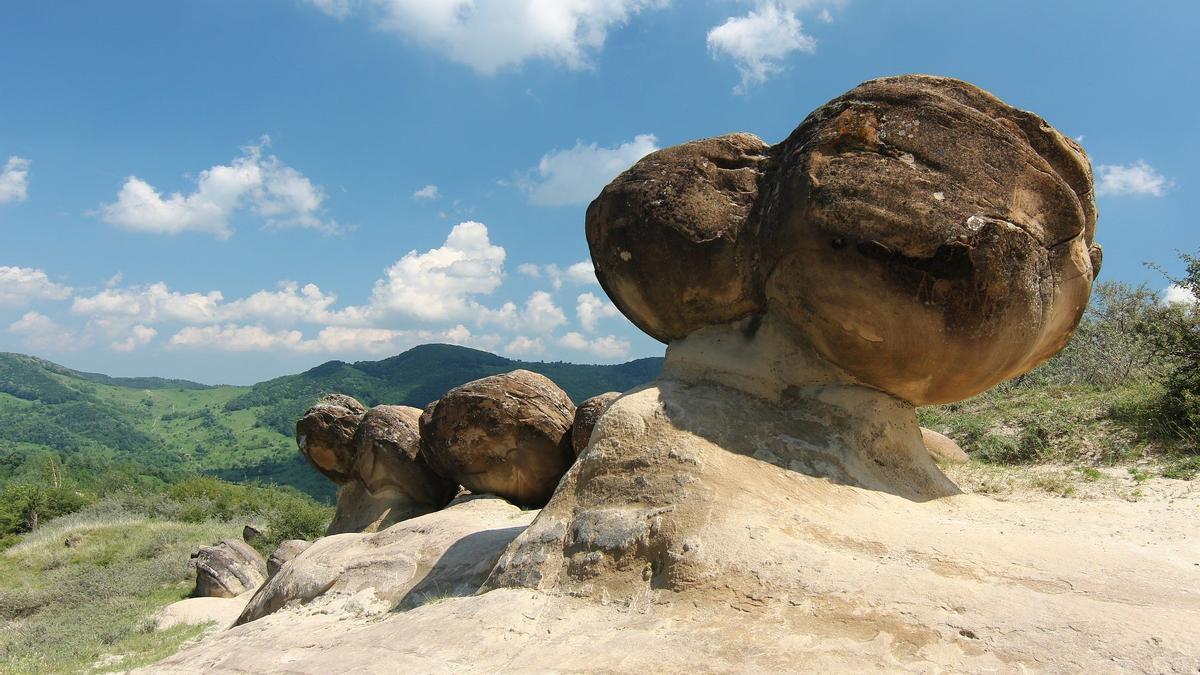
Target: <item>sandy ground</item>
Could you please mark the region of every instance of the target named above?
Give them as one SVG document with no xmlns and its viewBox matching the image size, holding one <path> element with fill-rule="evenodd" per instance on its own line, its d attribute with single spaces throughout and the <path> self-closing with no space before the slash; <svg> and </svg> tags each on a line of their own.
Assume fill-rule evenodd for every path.
<svg viewBox="0 0 1200 675">
<path fill-rule="evenodd" d="M 919 503 L 856 488 L 808 485 L 812 499 L 793 499 L 791 512 L 738 514 L 744 535 L 714 521 L 730 545 L 711 554 L 729 573 L 729 581 L 684 594 L 647 587 L 639 597 L 618 601 L 522 589 L 502 589 L 475 596 L 442 599 L 416 608 L 373 617 L 293 605 L 261 620 L 210 636 L 147 672 L 701 672 L 886 671 L 937 672 L 1200 672 L 1200 492 L 1194 483 L 1159 478 L 1139 479 L 1125 469 L 1108 469 L 1098 478 L 1069 467 L 1038 467 L 1036 472 L 964 464 L 946 469 L 970 494 Z M 1075 490 L 1052 488 L 1069 480 Z"/>
</svg>

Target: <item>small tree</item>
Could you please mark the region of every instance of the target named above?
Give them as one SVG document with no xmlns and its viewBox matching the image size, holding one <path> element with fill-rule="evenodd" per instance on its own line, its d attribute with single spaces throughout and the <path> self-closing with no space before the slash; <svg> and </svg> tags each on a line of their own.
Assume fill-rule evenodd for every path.
<svg viewBox="0 0 1200 675">
<path fill-rule="evenodd" d="M 1186 440 L 1192 440 L 1192 451 L 1200 450 L 1194 443 L 1200 431 L 1200 302 L 1200 255 L 1180 254 L 1187 272 L 1180 278 L 1174 278 L 1155 265 L 1150 265 L 1170 280 L 1183 298 L 1174 302 L 1165 302 L 1155 307 L 1140 327 L 1140 332 L 1147 336 L 1154 350 L 1168 362 L 1169 369 L 1165 379 L 1165 395 L 1163 401 L 1163 412 L 1170 424 Z"/>
</svg>

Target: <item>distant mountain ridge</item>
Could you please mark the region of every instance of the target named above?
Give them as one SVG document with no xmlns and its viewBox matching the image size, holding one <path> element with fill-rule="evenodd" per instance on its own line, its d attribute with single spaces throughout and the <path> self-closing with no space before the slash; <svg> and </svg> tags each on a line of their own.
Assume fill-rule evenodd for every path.
<svg viewBox="0 0 1200 675">
<path fill-rule="evenodd" d="M 531 362 L 514 360 L 479 350 L 449 344 L 425 344 L 384 360 L 354 362 L 330 361 L 299 374 L 280 377 L 254 385 L 249 391 L 225 404 L 228 411 L 260 407 L 260 422 L 283 433 L 291 434 L 296 419 L 319 397 L 328 393 L 350 394 L 369 406 L 384 403 L 423 407 L 455 386 L 486 376 L 522 369 L 540 373 L 555 381 L 577 403 L 605 391 L 624 391 L 655 378 L 661 369 L 663 358 L 645 358 L 615 365 L 589 365 L 560 362 Z"/>
<path fill-rule="evenodd" d="M 116 377 L 78 371 L 29 355 L 0 352 L 0 483 L 44 466 L 48 456 L 81 470 L 96 471 L 119 465 L 129 472 L 164 480 L 192 473 L 204 473 L 235 481 L 255 481 L 292 485 L 321 498 L 329 498 L 333 486 L 308 466 L 296 450 L 293 437 L 295 420 L 324 393 L 347 393 L 368 405 L 401 404 L 422 407 L 457 385 L 486 376 L 522 368 L 544 374 L 562 387 L 576 403 L 604 391 L 625 391 L 657 378 L 663 359 L 645 358 L 611 366 L 521 361 L 455 345 L 429 343 L 380 361 L 329 361 L 301 373 L 274 378 L 249 387 L 215 386 L 158 377 Z"/>
</svg>

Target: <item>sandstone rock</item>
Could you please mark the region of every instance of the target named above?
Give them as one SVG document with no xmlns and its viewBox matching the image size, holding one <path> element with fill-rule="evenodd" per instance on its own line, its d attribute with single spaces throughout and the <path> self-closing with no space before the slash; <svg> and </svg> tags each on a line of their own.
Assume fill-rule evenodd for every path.
<svg viewBox="0 0 1200 675">
<path fill-rule="evenodd" d="M 381 405 L 368 410 L 353 437 L 357 452 L 355 472 L 366 488 L 373 493 L 392 491 L 403 495 L 409 503 L 428 506 L 430 511 L 445 506 L 457 492 L 459 485 L 434 473 L 421 453 L 419 420 L 423 411 L 409 406 Z"/>
<path fill-rule="evenodd" d="M 243 527 L 242 534 L 242 540 L 249 544 L 253 544 L 264 537 L 264 533 L 260 527 L 248 524 Z"/>
<path fill-rule="evenodd" d="M 257 551 L 243 541 L 232 539 L 227 539 L 214 546 L 201 546 L 191 556 L 191 564 L 196 570 L 196 584 L 193 596 L 200 597 L 233 598 L 257 587 L 265 580 L 266 568 L 263 558 Z"/>
<path fill-rule="evenodd" d="M 918 405 L 960 400 L 1029 370 L 1063 347 L 1081 316 L 1102 256 L 1094 240 L 1095 212 L 1090 165 L 1082 149 L 1034 114 L 1017 110 L 970 84 L 948 78 L 905 76 L 868 81 L 815 111 L 784 142 L 768 148 L 752 136 L 734 135 L 694 142 L 648 155 L 608 185 L 588 209 L 587 235 L 599 281 L 623 313 L 654 337 L 671 343 L 710 326 L 735 324 L 752 334 L 764 313 L 791 324 L 790 332 L 844 375 Z"/>
<path fill-rule="evenodd" d="M 301 540 L 285 540 L 271 553 L 266 562 L 266 566 L 268 577 L 274 576 L 279 569 L 285 564 L 297 556 L 312 545 L 312 542 Z"/>
<path fill-rule="evenodd" d="M 569 397 L 547 377 L 524 370 L 483 378 L 452 389 L 422 417 L 420 431 L 423 454 L 435 471 L 458 482 L 475 494 L 495 494 L 521 505 L 542 505 L 550 496 L 573 459 L 569 432 L 573 419 L 574 407 Z"/>
<path fill-rule="evenodd" d="M 476 593 L 505 546 L 533 519 L 534 511 L 523 511 L 500 498 L 472 496 L 458 499 L 446 509 L 400 523 L 377 533 L 345 534 L 319 539 L 271 577 L 250 601 L 237 623 L 253 622 L 286 606 L 304 607 L 306 611 L 323 611 L 332 606 L 352 605 L 358 616 L 377 615 L 439 599 Z"/>
<path fill-rule="evenodd" d="M 359 423 L 367 411 L 356 399 L 344 395 L 334 394 L 325 397 L 310 409 L 297 423 L 296 439 L 300 450 L 320 472 L 336 483 L 344 483 L 352 478 L 355 454 L 353 439 Z"/>
<path fill-rule="evenodd" d="M 554 593 L 635 602 L 649 587 L 677 591 L 753 587 L 770 572 L 740 565 L 736 548 L 759 545 L 717 523 L 754 522 L 761 510 L 789 512 L 787 489 L 847 500 L 857 489 L 892 495 L 914 502 L 946 499 L 960 492 L 932 461 L 916 421 L 914 405 L 958 400 L 1032 368 L 1064 345 L 1082 313 L 1094 274 L 1094 210 L 1089 162 L 1080 148 L 1043 122 L 964 82 L 922 75 L 869 81 L 813 112 L 783 144 L 742 154 L 730 168 L 746 175 L 722 184 L 694 168 L 703 156 L 720 168 L 711 144 L 690 144 L 649 156 L 613 181 L 589 208 L 587 230 L 597 274 L 619 308 L 654 336 L 670 340 L 660 382 L 619 398 L 600 419 L 590 444 L 531 527 L 512 544 L 484 588 L 531 587 Z M 667 190 L 722 204 L 707 212 L 666 196 Z M 663 238 L 670 238 L 684 267 L 664 262 Z M 745 304 L 730 299 L 762 298 Z"/>
<path fill-rule="evenodd" d="M 223 630 L 233 626 L 237 618 L 244 609 L 249 598 L 244 594 L 236 598 L 215 597 L 198 597 L 188 598 L 171 604 L 155 613 L 153 619 L 155 629 L 161 631 L 184 625 L 194 626 L 211 624 L 216 629 Z"/>
<path fill-rule="evenodd" d="M 587 446 L 593 429 L 599 418 L 604 412 L 621 394 L 617 392 L 608 392 L 588 399 L 581 403 L 576 409 L 571 431 L 572 447 L 577 458 Z"/>
<path fill-rule="evenodd" d="M 936 461 L 952 463 L 961 463 L 969 460 L 967 453 L 952 439 L 938 432 L 922 427 L 921 432 L 923 443 L 930 454 Z"/>
<path fill-rule="evenodd" d="M 598 279 L 617 307 L 641 329 L 663 342 L 679 338 L 702 326 L 728 322 L 761 311 L 764 302 L 758 267 L 757 222 L 754 212 L 769 146 L 751 134 L 740 133 L 692 142 L 651 153 L 610 183 L 587 210 L 586 233 Z"/>
</svg>

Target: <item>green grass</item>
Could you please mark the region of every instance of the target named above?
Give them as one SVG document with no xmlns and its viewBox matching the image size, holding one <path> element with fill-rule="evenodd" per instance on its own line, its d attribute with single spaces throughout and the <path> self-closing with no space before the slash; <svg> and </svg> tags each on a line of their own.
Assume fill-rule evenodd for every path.
<svg viewBox="0 0 1200 675">
<path fill-rule="evenodd" d="M 19 543 L 0 554 L 0 668 L 7 673 L 79 672 L 122 670 L 152 663 L 170 654 L 203 629 L 196 627 L 182 627 L 160 632 L 154 630 L 151 618 L 159 608 L 188 596 L 194 582 L 187 563 L 195 546 L 237 536 L 240 526 L 222 522 L 186 523 L 155 519 L 125 511 L 108 502 L 55 521 L 22 538 Z"/>
</svg>

